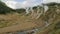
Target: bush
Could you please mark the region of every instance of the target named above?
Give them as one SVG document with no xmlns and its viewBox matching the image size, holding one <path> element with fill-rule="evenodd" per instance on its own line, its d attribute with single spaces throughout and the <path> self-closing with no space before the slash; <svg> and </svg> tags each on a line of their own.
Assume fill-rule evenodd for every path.
<svg viewBox="0 0 60 34">
<path fill-rule="evenodd" d="M 58 22 L 55 27 L 56 29 L 60 29 L 60 22 Z"/>
<path fill-rule="evenodd" d="M 26 11 L 26 9 L 22 8 L 20 9 L 16 9 L 16 12 L 19 13 L 25 13 Z"/>
</svg>

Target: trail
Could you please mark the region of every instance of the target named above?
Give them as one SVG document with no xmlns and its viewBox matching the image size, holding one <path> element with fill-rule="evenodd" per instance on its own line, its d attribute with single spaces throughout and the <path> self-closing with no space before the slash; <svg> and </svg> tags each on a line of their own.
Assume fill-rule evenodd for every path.
<svg viewBox="0 0 60 34">
<path fill-rule="evenodd" d="M 39 27 L 40 26 L 36 26 L 38 25 L 34 23 L 22 23 L 22 24 L 11 26 L 3 28 L 0 28 L 0 33 L 11 32 L 20 31 L 24 30 L 28 30 Z"/>
</svg>

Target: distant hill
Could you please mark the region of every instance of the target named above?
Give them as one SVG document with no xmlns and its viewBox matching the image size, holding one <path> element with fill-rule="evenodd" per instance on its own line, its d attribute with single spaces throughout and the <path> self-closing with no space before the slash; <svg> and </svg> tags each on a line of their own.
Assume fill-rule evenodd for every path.
<svg viewBox="0 0 60 34">
<path fill-rule="evenodd" d="M 6 5 L 4 2 L 0 1 L 0 14 L 5 14 L 14 12 L 21 13 L 27 13 L 25 11 L 27 10 L 24 8 L 17 9 L 13 9 L 7 6 Z M 38 6 L 34 7 L 31 8 L 35 9 L 38 8 L 36 7 Z"/>
<path fill-rule="evenodd" d="M 46 3 L 45 5 L 51 6 L 56 5 L 60 5 L 60 3 L 52 2 L 50 3 Z"/>
<path fill-rule="evenodd" d="M 6 4 L 0 1 L 0 14 L 4 14 L 9 13 L 12 11 L 14 11 L 14 10 L 6 6 Z"/>
</svg>

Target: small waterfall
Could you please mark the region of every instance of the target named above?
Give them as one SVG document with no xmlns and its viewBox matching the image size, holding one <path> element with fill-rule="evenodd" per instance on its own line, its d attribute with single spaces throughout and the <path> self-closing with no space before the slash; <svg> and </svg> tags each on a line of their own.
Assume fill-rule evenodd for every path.
<svg viewBox="0 0 60 34">
<path fill-rule="evenodd" d="M 33 15 L 34 14 L 33 7 L 29 8 L 31 9 L 31 15 Z"/>
<path fill-rule="evenodd" d="M 44 13 L 49 9 L 48 6 L 44 6 Z"/>
<path fill-rule="evenodd" d="M 29 14 L 29 7 L 27 7 L 26 10 L 26 14 Z"/>
<path fill-rule="evenodd" d="M 48 21 L 45 21 L 46 26 L 45 24 L 46 28 L 49 24 Z"/>
</svg>

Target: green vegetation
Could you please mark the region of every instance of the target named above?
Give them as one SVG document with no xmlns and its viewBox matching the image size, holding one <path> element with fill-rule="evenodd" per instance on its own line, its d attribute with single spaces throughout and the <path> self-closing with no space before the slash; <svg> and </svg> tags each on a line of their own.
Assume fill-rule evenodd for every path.
<svg viewBox="0 0 60 34">
<path fill-rule="evenodd" d="M 60 23 L 59 21 L 58 23 L 53 26 L 54 28 L 47 34 L 60 34 L 60 25 L 59 27 Z"/>
<path fill-rule="evenodd" d="M 5 3 L 4 3 L 0 1 L 0 14 L 4 14 L 11 13 L 13 10 L 14 12 L 14 10 L 6 6 Z"/>
<path fill-rule="evenodd" d="M 58 3 L 47 3 L 49 4 L 44 4 L 46 5 L 50 8 L 48 10 L 45 14 L 45 16 L 42 16 L 44 21 L 44 19 L 47 20 L 50 24 L 48 27 L 44 28 L 35 34 L 60 34 L 60 4 Z"/>
<path fill-rule="evenodd" d="M 16 9 L 16 12 L 19 13 L 27 13 L 25 11 L 27 10 L 23 8 L 20 9 Z"/>
</svg>

